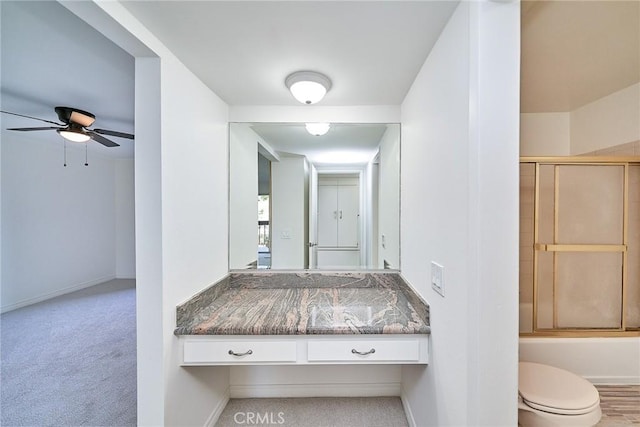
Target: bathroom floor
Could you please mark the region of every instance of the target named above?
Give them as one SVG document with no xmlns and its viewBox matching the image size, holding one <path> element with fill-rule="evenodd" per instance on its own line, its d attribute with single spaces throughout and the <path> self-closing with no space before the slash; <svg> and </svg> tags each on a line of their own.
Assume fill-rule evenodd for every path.
<svg viewBox="0 0 640 427">
<path fill-rule="evenodd" d="M 601 420 L 596 427 L 612 427 L 632 425 L 640 425 L 640 385 L 595 385 L 600 394 L 602 414 Z"/>
<path fill-rule="evenodd" d="M 408 426 L 400 398 L 394 398 L 321 398 L 307 399 L 303 398 L 293 399 L 232 399 L 222 413 L 215 427 L 230 427 L 250 423 L 246 421 L 257 421 L 258 416 L 266 423 L 300 426 L 371 426 Z M 640 385 L 595 385 L 600 394 L 602 414 L 602 418 L 596 427 L 619 427 L 640 425 Z M 250 416 L 256 419 L 246 419 Z"/>
<path fill-rule="evenodd" d="M 320 397 L 318 398 L 265 398 L 231 399 L 219 417 L 216 427 L 233 427 L 251 425 L 275 425 L 301 427 L 409 427 L 400 397 L 362 397 L 340 398 Z"/>
</svg>

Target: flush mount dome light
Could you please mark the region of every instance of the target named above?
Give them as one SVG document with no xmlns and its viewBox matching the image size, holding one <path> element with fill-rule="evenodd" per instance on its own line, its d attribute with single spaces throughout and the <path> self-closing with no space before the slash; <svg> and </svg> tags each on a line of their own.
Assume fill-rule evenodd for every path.
<svg viewBox="0 0 640 427">
<path fill-rule="evenodd" d="M 329 131 L 330 127 L 330 123 L 306 123 L 305 126 L 307 131 L 312 135 L 316 136 L 320 136 L 324 135 Z"/>
<path fill-rule="evenodd" d="M 85 142 L 90 141 L 91 137 L 80 130 L 70 128 L 68 129 L 62 129 L 56 130 L 60 135 L 67 140 L 73 142 Z"/>
<path fill-rule="evenodd" d="M 319 102 L 330 89 L 331 87 L 331 82 L 329 78 L 319 73 L 311 71 L 300 71 L 290 74 L 285 80 L 285 84 L 295 98 L 300 102 L 304 104 L 313 104 Z"/>
</svg>

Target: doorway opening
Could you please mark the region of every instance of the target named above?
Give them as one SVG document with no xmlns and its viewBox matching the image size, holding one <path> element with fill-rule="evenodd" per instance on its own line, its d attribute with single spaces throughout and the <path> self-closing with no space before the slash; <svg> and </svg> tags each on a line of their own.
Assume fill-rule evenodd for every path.
<svg viewBox="0 0 640 427">
<path fill-rule="evenodd" d="M 317 268 L 333 269 L 358 268 L 362 265 L 361 258 L 362 241 L 361 243 L 362 230 L 361 211 L 362 206 L 361 187 L 361 172 L 336 172 L 330 173 L 318 172 L 316 198 L 317 196 L 315 215 L 312 226 L 316 231 L 314 251 Z"/>
</svg>

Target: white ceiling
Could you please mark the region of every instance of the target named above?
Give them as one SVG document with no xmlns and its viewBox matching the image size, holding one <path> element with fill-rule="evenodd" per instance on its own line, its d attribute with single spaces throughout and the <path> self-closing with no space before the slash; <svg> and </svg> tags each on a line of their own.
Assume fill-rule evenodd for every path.
<svg viewBox="0 0 640 427">
<path fill-rule="evenodd" d="M 333 86 L 321 105 L 399 105 L 456 6 L 456 1 L 177 1 L 125 1 L 124 6 L 168 47 L 189 68 L 229 105 L 300 105 L 289 93 L 283 83 L 287 75 L 297 70 L 314 70 L 325 74 L 332 80 Z"/>
<path fill-rule="evenodd" d="M 399 105 L 458 1 L 218 1 L 205 1 L 124 1 L 124 5 L 213 90 L 230 105 L 299 105 L 284 87 L 284 78 L 292 71 L 310 69 L 328 74 L 334 85 L 320 105 Z M 51 120 L 56 120 L 53 107 L 57 105 L 72 106 L 92 112 L 97 116 L 95 127 L 133 133 L 134 79 L 134 59 L 55 1 L 0 1 L 1 21 L 1 103 L 3 109 Z M 522 112 L 569 111 L 640 80 L 640 1 L 545 1 L 522 2 Z M 133 141 L 113 138 L 123 147 L 112 150 L 92 143 L 90 149 L 120 156 L 132 156 Z M 2 128 L 36 126 L 38 122 L 2 115 Z M 29 137 L 61 141 L 54 131 L 29 132 Z"/>
<path fill-rule="evenodd" d="M 399 135 L 399 125 L 373 124 L 332 124 L 328 133 L 321 136 L 314 136 L 308 133 L 303 123 L 256 123 L 250 125 L 251 129 L 264 139 L 271 147 L 281 155 L 286 154 L 302 155 L 308 158 L 310 162 L 317 165 L 342 163 L 359 164 L 369 163 L 377 154 L 380 141 L 388 126 L 396 126 Z M 232 124 L 233 127 L 241 124 Z"/>
<path fill-rule="evenodd" d="M 54 106 L 66 106 L 78 108 L 92 113 L 97 117 L 93 128 L 116 130 L 133 134 L 134 98 L 134 59 L 128 54 L 56 2 L 0 1 L 1 23 L 1 108 L 5 110 L 53 121 L 59 121 L 54 111 Z M 133 141 L 114 137 L 108 137 L 122 146 L 110 149 L 97 143 L 88 144 L 92 151 L 120 157 L 131 157 L 133 153 Z M 28 127 L 51 126 L 45 123 L 2 114 L 2 130 L 8 127 Z M 62 143 L 62 138 L 53 130 L 21 133 L 24 138 Z"/>
</svg>

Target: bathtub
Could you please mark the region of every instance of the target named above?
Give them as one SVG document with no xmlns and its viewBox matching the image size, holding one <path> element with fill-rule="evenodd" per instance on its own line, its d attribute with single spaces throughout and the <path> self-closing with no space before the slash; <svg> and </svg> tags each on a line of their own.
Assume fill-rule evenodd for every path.
<svg viewBox="0 0 640 427">
<path fill-rule="evenodd" d="M 640 384 L 640 337 L 573 338 L 557 337 L 519 337 L 519 360 L 524 361 L 542 363 L 568 370 L 581 376 L 596 384 Z M 532 303 L 521 303 L 520 308 L 520 331 L 531 331 L 532 323 Z"/>
</svg>

